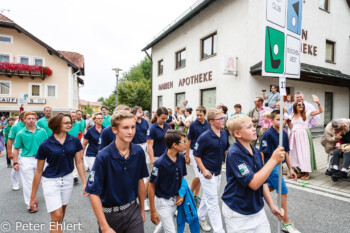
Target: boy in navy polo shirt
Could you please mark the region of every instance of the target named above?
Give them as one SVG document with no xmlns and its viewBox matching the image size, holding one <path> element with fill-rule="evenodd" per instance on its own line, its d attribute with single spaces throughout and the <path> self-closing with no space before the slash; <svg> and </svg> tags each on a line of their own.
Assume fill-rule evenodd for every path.
<svg viewBox="0 0 350 233">
<path fill-rule="evenodd" d="M 184 197 L 180 198 L 177 194 L 181 187 L 182 179 L 186 174 L 187 176 L 185 157 L 179 153 L 183 153 L 185 149 L 185 134 L 177 130 L 168 130 L 164 138 L 165 143 L 168 149 L 154 164 L 150 179 L 149 195 L 151 215 L 151 219 L 154 224 L 158 225 L 154 232 L 155 233 L 161 232 L 170 233 L 175 233 L 176 231 L 175 226 L 173 221 L 173 217 L 178 206 L 182 204 Z"/>
<path fill-rule="evenodd" d="M 222 221 L 218 198 L 218 193 L 220 189 L 221 175 L 222 162 L 229 146 L 228 139 L 226 132 L 223 130 L 225 117 L 220 109 L 213 109 L 208 110 L 207 119 L 210 124 L 210 129 L 200 135 L 194 147 L 194 154 L 196 162 L 200 171 L 199 177 L 203 190 L 202 199 L 198 211 L 198 216 L 201 227 L 204 231 L 210 231 L 211 229 L 206 219 L 207 214 L 208 216 L 214 233 L 220 233 L 225 232 L 222 225 Z"/>
<path fill-rule="evenodd" d="M 260 146 L 260 151 L 263 157 L 265 164 L 269 160 L 274 150 L 278 148 L 279 142 L 280 118 L 280 114 L 279 110 L 274 110 L 271 114 L 271 120 L 273 125 L 274 126 L 270 128 L 263 134 L 262 139 Z M 288 217 L 287 210 L 287 197 L 288 189 L 282 176 L 281 199 L 281 206 L 284 211 L 284 215 L 282 225 L 282 230 L 286 232 L 293 233 L 300 233 L 293 225 L 290 221 Z M 287 133 L 283 129 L 283 146 L 286 153 L 286 163 L 289 170 L 290 175 L 296 182 L 297 176 L 292 168 L 291 163 L 289 156 L 289 144 L 288 137 Z M 279 167 L 277 164 L 267 180 L 267 184 L 269 187 L 270 191 L 276 190 L 278 193 L 278 187 Z"/>
<path fill-rule="evenodd" d="M 251 118 L 245 115 L 237 115 L 230 118 L 227 123 L 228 130 L 232 136 L 236 138 L 236 142 L 229 148 L 226 164 L 226 171 L 227 183 L 222 197 L 223 203 L 222 209 L 226 225 L 226 229 L 228 233 L 239 232 L 249 232 L 270 233 L 270 226 L 264 210 L 264 205 L 263 196 L 272 213 L 277 216 L 280 221 L 284 214 L 283 208 L 281 210 L 273 203 L 268 186 L 264 184 L 272 171 L 276 165 L 284 160 L 285 156 L 284 148 L 280 147 L 274 151 L 268 162 L 264 166 L 260 152 L 253 146 L 249 143 L 257 139 L 257 134 Z"/>
<path fill-rule="evenodd" d="M 99 151 L 106 147 L 116 139 L 116 137 L 114 133 L 113 132 L 111 125 L 109 125 L 102 130 L 99 142 Z M 121 110 L 123 110 L 130 111 L 130 107 L 129 107 L 125 105 L 119 105 L 115 108 L 114 113 L 114 114 Z"/>
<path fill-rule="evenodd" d="M 144 229 L 143 224 L 145 220 L 144 205 L 145 194 L 143 178 L 148 176 L 146 161 L 144 152 L 140 146 L 135 144 L 131 143 L 135 133 L 135 117 L 129 111 L 121 110 L 114 114 L 111 119 L 112 130 L 116 135 L 116 140 L 98 153 L 87 183 L 86 192 L 90 194 L 90 200 L 100 227 L 98 232 L 106 232 L 143 233 Z M 135 202 L 138 197 L 139 205 Z"/>
<path fill-rule="evenodd" d="M 192 181 L 191 186 L 191 191 L 193 192 L 196 202 L 197 206 L 199 206 L 200 202 L 199 193 L 201 184 L 200 183 L 198 167 L 193 155 L 193 152 L 195 144 L 199 136 L 210 128 L 210 126 L 208 122 L 205 118 L 206 112 L 206 108 L 202 106 L 198 106 L 196 110 L 196 114 L 197 120 L 190 124 L 189 131 L 187 136 L 186 151 L 186 164 L 190 164 L 191 161 L 195 174 L 195 176 Z"/>
</svg>

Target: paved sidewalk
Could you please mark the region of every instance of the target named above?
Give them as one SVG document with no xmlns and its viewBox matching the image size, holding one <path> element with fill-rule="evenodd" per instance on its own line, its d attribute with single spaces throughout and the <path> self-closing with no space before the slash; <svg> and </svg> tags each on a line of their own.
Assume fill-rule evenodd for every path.
<svg viewBox="0 0 350 233">
<path fill-rule="evenodd" d="M 290 183 L 298 185 L 304 188 L 309 188 L 324 192 L 330 193 L 332 194 L 350 198 L 350 182 L 343 181 L 339 180 L 338 182 L 333 182 L 330 176 L 325 176 L 325 172 L 327 168 L 327 162 L 328 164 L 327 157 L 328 157 L 323 147 L 320 142 L 322 137 L 315 137 L 314 140 L 314 145 L 316 157 L 316 161 L 318 170 L 310 174 L 310 179 L 306 181 L 299 180 L 296 182 L 285 177 L 286 183 Z"/>
</svg>

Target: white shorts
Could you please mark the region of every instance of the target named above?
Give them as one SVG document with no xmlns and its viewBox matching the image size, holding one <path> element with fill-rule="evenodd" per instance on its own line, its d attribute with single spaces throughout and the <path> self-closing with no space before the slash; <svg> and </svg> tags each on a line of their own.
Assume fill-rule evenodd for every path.
<svg viewBox="0 0 350 233">
<path fill-rule="evenodd" d="M 86 157 L 86 161 L 88 165 L 88 166 L 90 169 L 91 170 L 94 164 L 96 157 L 92 157 L 84 156 Z"/>
<path fill-rule="evenodd" d="M 199 177 L 199 173 L 200 174 L 198 169 L 196 161 L 193 154 L 193 150 L 191 148 L 189 154 L 191 163 L 193 167 L 195 173 L 195 177 Z"/>
<path fill-rule="evenodd" d="M 54 178 L 50 178 L 42 177 L 42 184 L 43 192 L 47 209 L 47 212 L 50 213 L 62 207 L 63 206 L 68 204 L 70 199 L 73 188 L 73 174 L 71 173 L 63 177 Z"/>
<path fill-rule="evenodd" d="M 223 202 L 222 209 L 222 211 L 226 225 L 226 227 L 227 233 L 271 233 L 269 221 L 268 220 L 265 213 L 264 208 L 259 211 L 258 213 L 249 215 L 244 215 L 234 211 L 230 208 Z"/>
<path fill-rule="evenodd" d="M 148 155 L 147 148 L 147 142 L 141 144 L 137 144 L 140 145 L 142 148 L 146 156 Z"/>
</svg>

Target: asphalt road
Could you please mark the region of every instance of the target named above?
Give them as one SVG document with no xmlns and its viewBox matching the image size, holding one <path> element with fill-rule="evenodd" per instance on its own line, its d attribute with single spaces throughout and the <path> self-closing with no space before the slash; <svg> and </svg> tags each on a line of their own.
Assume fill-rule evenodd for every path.
<svg viewBox="0 0 350 233">
<path fill-rule="evenodd" d="M 332 198 L 296 189 L 290 187 L 288 198 L 288 210 L 290 218 L 293 222 L 297 229 L 303 233 L 345 233 L 350 232 L 350 220 L 349 218 L 350 202 L 337 200 Z M 46 208 L 41 187 L 39 189 L 37 197 L 39 204 L 39 212 L 33 214 L 27 213 L 24 203 L 22 189 L 18 191 L 13 191 L 11 186 L 10 177 L 10 173 L 11 169 L 7 168 L 4 155 L 0 159 L 0 232 L 34 232 L 38 233 L 45 232 L 49 232 L 49 227 L 50 215 L 46 212 Z M 98 232 L 98 226 L 97 221 L 93 212 L 88 198 L 82 196 L 82 183 L 80 182 L 74 188 L 65 218 L 66 224 L 66 232 L 76 232 L 93 233 Z M 145 233 L 152 233 L 155 227 L 150 220 L 149 211 L 146 214 Z M 271 226 L 272 232 L 277 232 L 277 222 L 274 217 L 270 214 L 269 209 L 265 207 Z M 188 166 L 188 175 L 186 178 L 189 184 L 194 175 L 192 167 Z M 226 182 L 225 173 L 222 176 L 221 194 L 222 193 Z M 188 227 L 186 226 L 185 232 L 190 232 Z M 277 195 L 273 194 L 275 201 Z"/>
</svg>

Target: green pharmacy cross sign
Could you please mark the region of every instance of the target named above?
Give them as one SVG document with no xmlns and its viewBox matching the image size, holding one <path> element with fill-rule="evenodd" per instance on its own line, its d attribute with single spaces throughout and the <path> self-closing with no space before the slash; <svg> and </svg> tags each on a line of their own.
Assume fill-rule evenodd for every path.
<svg viewBox="0 0 350 233">
<path fill-rule="evenodd" d="M 284 33 L 274 29 L 270 27 L 266 27 L 265 50 L 265 71 L 270 73 L 283 74 L 284 72 L 284 58 L 285 37 Z"/>
</svg>

